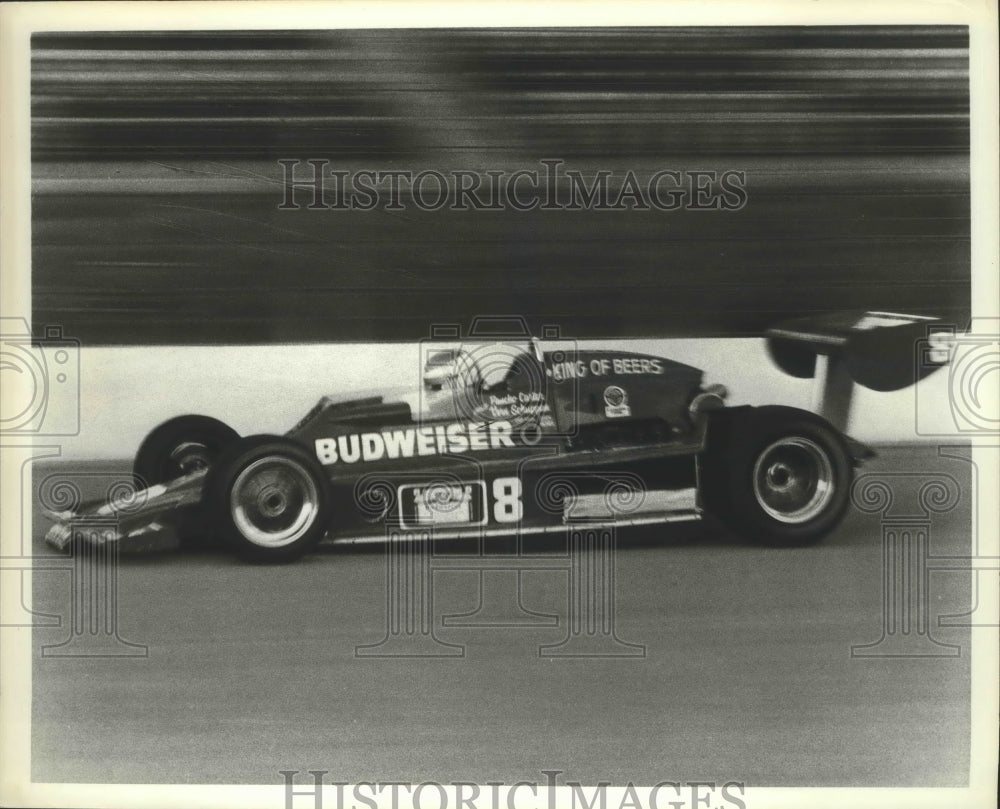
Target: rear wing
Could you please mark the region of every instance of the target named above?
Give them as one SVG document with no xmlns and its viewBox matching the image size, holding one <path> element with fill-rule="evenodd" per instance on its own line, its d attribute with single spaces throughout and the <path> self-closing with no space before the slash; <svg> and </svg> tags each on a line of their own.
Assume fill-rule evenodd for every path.
<svg viewBox="0 0 1000 809">
<path fill-rule="evenodd" d="M 843 432 L 848 418 L 854 383 L 876 391 L 896 391 L 914 384 L 948 362 L 950 352 L 943 351 L 937 364 L 917 361 L 917 346 L 934 334 L 938 318 L 887 312 L 837 312 L 793 319 L 776 325 L 765 332 L 769 354 L 777 366 L 786 373 L 799 378 L 815 378 L 814 408 Z M 938 330 L 953 340 L 954 330 L 942 325 Z"/>
</svg>

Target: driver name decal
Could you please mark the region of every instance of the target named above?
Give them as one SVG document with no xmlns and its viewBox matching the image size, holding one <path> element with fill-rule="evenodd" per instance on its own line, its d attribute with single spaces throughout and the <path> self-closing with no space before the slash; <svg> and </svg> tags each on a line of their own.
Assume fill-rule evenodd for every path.
<svg viewBox="0 0 1000 809">
<path fill-rule="evenodd" d="M 499 394 L 488 394 L 488 403 L 485 407 L 492 419 L 515 418 L 537 416 L 550 413 L 550 408 L 543 393 L 536 391 L 521 391 L 515 393 Z"/>
<path fill-rule="evenodd" d="M 315 439 L 315 450 L 318 460 L 324 465 L 373 461 L 496 449 L 515 446 L 512 425 L 507 421 L 494 421 L 489 423 L 459 423 L 422 427 L 412 427 Z"/>
</svg>

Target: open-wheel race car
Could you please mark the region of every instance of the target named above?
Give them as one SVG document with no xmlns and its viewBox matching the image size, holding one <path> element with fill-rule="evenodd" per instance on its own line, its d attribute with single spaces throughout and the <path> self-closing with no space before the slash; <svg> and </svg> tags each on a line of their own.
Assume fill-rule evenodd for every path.
<svg viewBox="0 0 1000 809">
<path fill-rule="evenodd" d="M 195 541 L 218 541 L 249 561 L 282 562 L 300 557 L 325 538 L 346 543 L 414 534 L 438 538 L 525 535 L 566 530 L 568 524 L 621 526 L 698 519 L 708 512 L 748 539 L 780 546 L 799 546 L 818 541 L 838 524 L 848 506 L 854 468 L 873 452 L 843 433 L 852 382 L 885 391 L 914 383 L 913 347 L 926 333 L 927 319 L 886 313 L 852 313 L 783 324 L 768 334 L 770 354 L 782 369 L 797 376 L 814 376 L 825 397 L 819 414 L 785 406 L 727 407 L 724 386 L 703 384 L 703 371 L 659 356 L 581 347 L 568 341 L 506 340 L 432 348 L 424 357 L 423 384 L 410 391 L 337 401 L 325 396 L 286 434 L 241 436 L 221 421 L 201 415 L 178 416 L 153 429 L 138 448 L 133 470 L 136 491 L 123 500 L 92 504 L 73 514 L 63 513 L 46 537 L 51 545 L 64 550 L 73 542 L 74 527 L 85 514 L 114 515 L 115 528 L 90 540 L 142 546 L 163 531 Z"/>
</svg>

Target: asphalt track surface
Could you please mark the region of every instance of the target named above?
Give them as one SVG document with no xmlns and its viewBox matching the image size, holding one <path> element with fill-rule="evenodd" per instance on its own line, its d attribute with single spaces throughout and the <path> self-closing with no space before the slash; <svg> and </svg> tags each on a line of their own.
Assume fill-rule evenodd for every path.
<svg viewBox="0 0 1000 809">
<path fill-rule="evenodd" d="M 289 567 L 254 567 L 214 553 L 122 557 L 118 582 L 120 638 L 148 646 L 148 656 L 136 658 L 42 658 L 40 646 L 65 641 L 69 626 L 34 630 L 32 779 L 47 782 L 282 783 L 278 770 L 328 769 L 327 781 L 543 781 L 542 769 L 562 770 L 568 780 L 652 783 L 663 780 L 741 780 L 756 786 L 959 786 L 967 781 L 970 723 L 968 630 L 937 626 L 937 616 L 967 611 L 971 599 L 968 573 L 932 573 L 929 609 L 935 641 L 960 645 L 959 657 L 852 659 L 850 646 L 878 641 L 883 626 L 881 516 L 852 509 L 838 529 L 817 547 L 794 550 L 765 549 L 741 543 L 714 522 L 621 531 L 617 563 L 617 634 L 621 640 L 645 646 L 645 658 L 540 658 L 539 646 L 557 644 L 566 634 L 566 576 L 550 571 L 523 572 L 523 606 L 560 616 L 558 627 L 443 627 L 441 617 L 477 608 L 479 574 L 455 570 L 434 575 L 434 632 L 441 641 L 466 646 L 463 658 L 358 658 L 355 647 L 379 642 L 386 633 L 386 558 L 383 550 L 331 546 Z M 937 457 L 935 447 L 885 448 L 865 472 L 951 475 L 963 495 L 955 509 L 930 516 L 932 554 L 968 555 L 970 543 L 970 473 L 964 461 Z M 66 570 L 35 573 L 34 609 L 62 616 L 72 615 L 70 574 Z M 55 558 L 42 541 L 47 522 L 36 513 L 34 547 L 44 563 Z M 442 547 L 451 559 L 477 560 L 466 548 Z M 37 469 L 71 477 L 89 465 Z M 913 503 L 897 488 L 900 509 Z M 516 612 L 508 589 L 507 617 Z M 104 474 L 128 469 L 104 464 Z"/>
</svg>

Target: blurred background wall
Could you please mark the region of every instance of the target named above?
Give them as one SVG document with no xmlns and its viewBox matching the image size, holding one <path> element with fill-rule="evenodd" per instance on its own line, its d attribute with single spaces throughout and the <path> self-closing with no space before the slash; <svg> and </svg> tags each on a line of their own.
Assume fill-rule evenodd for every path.
<svg viewBox="0 0 1000 809">
<path fill-rule="evenodd" d="M 59 438 L 63 458 L 131 458 L 145 434 L 161 421 L 185 413 L 203 413 L 225 420 L 242 434 L 282 433 L 290 429 L 323 394 L 343 399 L 373 394 L 392 396 L 404 392 L 412 399 L 420 389 L 423 365 L 420 343 L 322 345 L 90 347 L 80 353 L 80 397 L 61 395 L 51 399 L 50 423 L 79 424 L 79 434 Z M 750 338 L 687 339 L 581 342 L 581 346 L 597 345 L 664 356 L 704 368 L 706 384 L 721 382 L 730 390 L 729 404 L 782 404 L 811 409 L 814 383 L 785 376 L 768 359 L 763 340 Z M 943 434 L 959 441 L 949 403 L 952 387 L 947 368 L 902 391 L 882 394 L 856 387 L 848 430 L 854 437 L 876 444 L 937 440 Z"/>
<path fill-rule="evenodd" d="M 99 34 L 36 34 L 32 40 L 33 323 L 58 323 L 88 344 L 256 343 L 349 340 L 420 340 L 435 321 L 466 321 L 475 314 L 519 313 L 534 326 L 554 322 L 575 337 L 754 335 L 777 318 L 830 309 L 873 308 L 936 314 L 964 324 L 970 295 L 968 34 L 964 27 L 851 27 L 387 30 Z M 631 169 L 640 179 L 664 171 L 745 171 L 745 204 L 738 210 L 420 210 L 404 195 L 401 210 L 311 210 L 302 191 L 300 210 L 279 210 L 285 196 L 283 160 L 329 160 L 328 170 L 544 171 L 543 158 L 586 176 L 610 170 L 612 187 Z"/>
</svg>

